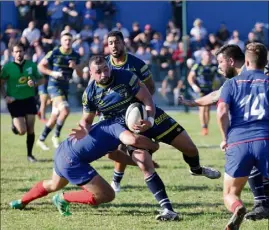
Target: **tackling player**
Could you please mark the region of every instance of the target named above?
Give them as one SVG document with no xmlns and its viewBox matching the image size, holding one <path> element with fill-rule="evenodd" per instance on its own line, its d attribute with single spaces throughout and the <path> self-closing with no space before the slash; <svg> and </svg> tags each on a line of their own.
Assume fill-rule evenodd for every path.
<svg viewBox="0 0 269 230">
<path fill-rule="evenodd" d="M 149 117 L 148 120 L 141 120 L 141 129 L 146 130 L 153 126 L 153 118 L 155 115 L 155 107 L 151 95 L 143 84 L 141 84 L 137 76 L 132 72 L 125 70 L 111 70 L 105 60 L 104 56 L 93 56 L 90 60 L 89 65 L 90 73 L 93 80 L 90 82 L 83 95 L 83 114 L 80 124 L 88 130 L 92 124 L 97 111 L 101 112 L 105 119 L 114 120 L 127 130 L 125 123 L 125 114 L 129 105 L 137 99 L 141 101 L 144 105 Z M 155 217 L 158 220 L 176 220 L 179 218 L 177 213 L 173 209 L 165 190 L 165 187 L 161 179 L 155 170 L 150 153 L 139 153 L 130 151 L 133 159 L 137 164 L 143 173 L 148 188 L 163 209 L 161 213 Z M 156 143 L 152 142 L 149 138 L 142 136 L 136 136 L 129 131 L 122 139 L 126 140 L 122 143 L 144 149 L 150 149 L 152 152 L 158 150 L 155 147 Z"/>
<path fill-rule="evenodd" d="M 126 52 L 126 49 L 124 41 L 124 37 L 120 31 L 111 31 L 107 37 L 108 41 L 108 45 L 110 53 L 106 58 L 107 62 L 111 69 L 123 69 L 128 70 L 136 74 L 140 81 L 144 83 L 151 94 L 153 95 L 155 91 L 155 85 L 152 76 L 151 72 L 148 66 L 145 62 L 131 54 Z M 126 165 L 116 162 L 115 163 L 113 178 L 111 185 L 115 192 L 120 192 L 120 183 L 123 177 Z M 154 162 L 157 167 L 159 165 L 155 162 Z"/>
<path fill-rule="evenodd" d="M 62 142 L 55 152 L 54 157 L 54 169 L 51 179 L 41 181 L 34 185 L 29 191 L 24 194 L 20 200 L 15 200 L 9 203 L 12 209 L 24 209 L 30 202 L 48 195 L 48 194 L 64 188 L 69 182 L 74 185 L 80 186 L 83 189 L 79 191 L 62 192 L 55 195 L 52 200 L 54 205 L 56 206 L 61 215 L 66 216 L 72 215 L 69 209 L 70 203 L 76 203 L 92 205 L 96 206 L 102 203 L 110 202 L 115 198 L 115 193 L 111 187 L 97 172 L 89 163 L 93 162 L 107 154 L 107 152 L 112 151 L 120 144 L 120 140 L 124 142 L 124 133 L 129 132 L 116 122 L 111 120 L 104 120 L 93 126 L 83 139 L 78 140 L 74 138 L 78 133 L 85 132 L 85 131 L 81 125 L 79 129 L 73 129 L 70 137 Z M 135 165 L 131 158 L 125 154 L 121 154 L 121 152 L 115 152 L 110 155 L 111 159 L 118 161 L 123 161 L 127 164 Z M 145 151 L 136 149 L 136 153 L 141 154 Z M 106 142 L 105 146 L 103 143 L 104 139 Z"/>
<path fill-rule="evenodd" d="M 16 43 L 12 49 L 12 54 L 14 58 L 14 62 L 9 62 L 3 66 L 0 77 L 1 79 L 1 91 L 2 95 L 5 99 L 10 114 L 12 118 L 12 130 L 15 134 L 22 135 L 27 134 L 26 145 L 27 143 L 27 157 L 28 161 L 33 162 L 37 161 L 33 155 L 32 156 L 32 151 L 35 138 L 34 128 L 35 120 L 35 116 L 37 113 L 37 104 L 35 98 L 35 87 L 43 83 L 43 78 L 39 73 L 37 69 L 37 65 L 33 62 L 29 60 L 24 60 L 24 46 L 20 43 Z M 6 90 L 4 86 L 5 82 L 7 85 Z"/>
<path fill-rule="evenodd" d="M 254 195 L 254 205 L 252 211 L 246 214 L 245 219 L 257 220 L 267 218 L 269 218 L 269 178 L 264 178 L 255 167 L 251 172 L 249 177 L 248 182 Z M 228 80 L 240 74 L 244 69 L 244 55 L 241 49 L 236 45 L 223 45 L 216 53 L 217 58 L 219 65 L 219 69 Z M 215 104 L 219 99 L 221 91 L 223 86 L 218 90 L 213 92 L 203 97 L 199 98 L 195 100 L 186 100 L 181 96 L 179 99 L 181 104 L 193 107 L 196 106 L 202 106 Z M 266 68 L 265 71 L 266 74 Z"/>
<path fill-rule="evenodd" d="M 263 72 L 267 61 L 267 49 L 262 43 L 251 43 L 246 46 L 245 59 L 245 64 L 247 71 L 243 72 L 239 75 L 227 81 L 222 90 L 218 104 L 217 113 L 217 118 L 222 137 L 221 148 L 226 151 L 226 158 L 224 182 L 224 202 L 227 209 L 233 213 L 233 215 L 226 226 L 225 230 L 235 229 L 239 229 L 240 225 L 243 220 L 246 210 L 240 198 L 241 193 L 254 166 L 255 166 L 264 177 L 269 177 L 268 169 L 269 157 L 268 153 L 269 143 L 269 129 L 268 125 L 269 119 L 269 87 L 268 89 L 269 79 Z M 231 117 L 231 122 L 229 119 L 229 113 Z"/>
<path fill-rule="evenodd" d="M 191 70 L 188 76 L 188 81 L 195 93 L 200 94 L 198 95 L 203 96 L 213 91 L 212 86 L 213 88 L 213 82 L 215 78 L 218 74 L 217 67 L 214 63 L 213 65 L 211 60 L 212 58 L 210 51 L 204 50 L 206 51 L 202 51 L 202 59 L 200 63 L 194 65 Z M 202 135 L 208 135 L 208 126 L 210 118 L 210 106 L 202 106 L 204 107 L 199 107 L 199 115 L 200 121 L 202 128 Z"/>
<path fill-rule="evenodd" d="M 49 52 L 41 61 L 38 66 L 40 72 L 44 74 L 49 76 L 48 87 L 48 92 L 50 97 L 52 101 L 52 110 L 51 115 L 45 127 L 36 144 L 43 150 L 49 150 L 48 146 L 45 144 L 45 140 L 55 125 L 56 123 L 56 128 L 55 133 L 52 138 L 52 141 L 55 148 L 59 147 L 59 139 L 60 133 L 65 121 L 69 114 L 68 93 L 69 85 L 69 81 L 72 77 L 73 71 L 75 70 L 78 76 L 82 76 L 81 70 L 78 66 L 80 58 L 79 54 L 75 52 L 72 48 L 72 34 L 64 32 L 61 35 L 61 46 Z"/>
</svg>

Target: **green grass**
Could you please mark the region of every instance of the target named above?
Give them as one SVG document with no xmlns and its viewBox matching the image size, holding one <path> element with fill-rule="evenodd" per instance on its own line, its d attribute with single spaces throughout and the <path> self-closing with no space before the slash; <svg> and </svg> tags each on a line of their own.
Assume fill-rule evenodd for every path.
<svg viewBox="0 0 269 230">
<path fill-rule="evenodd" d="M 22 211 L 9 209 L 8 203 L 12 200 L 20 198 L 32 185 L 41 180 L 50 178 L 52 171 L 52 163 L 53 151 L 44 152 L 34 147 L 34 154 L 38 159 L 44 161 L 34 164 L 27 163 L 26 156 L 25 137 L 14 136 L 10 129 L 10 117 L 1 113 L 1 229 L 6 230 L 36 229 L 40 230 L 87 229 L 125 229 L 173 229 L 196 230 L 210 230 L 223 229 L 231 214 L 227 212 L 224 206 L 222 196 L 222 179 L 216 180 L 189 176 L 188 168 L 179 152 L 166 145 L 162 145 L 159 151 L 153 157 L 161 166 L 158 172 L 166 185 L 167 191 L 176 211 L 181 212 L 184 221 L 178 222 L 155 222 L 155 212 L 159 207 L 151 194 L 146 187 L 141 173 L 137 167 L 128 167 L 122 183 L 122 190 L 113 202 L 95 207 L 84 205 L 71 205 L 72 217 L 61 217 L 51 202 L 53 193 L 28 205 L 26 209 Z M 180 124 L 184 126 L 200 150 L 201 164 L 212 166 L 218 169 L 223 173 L 224 155 L 219 149 L 220 137 L 216 123 L 215 113 L 213 113 L 209 131 L 209 136 L 205 137 L 200 136 L 200 131 L 197 113 L 185 114 L 179 112 L 171 114 Z M 104 158 L 92 164 L 102 176 L 110 182 L 113 174 L 113 163 L 106 158 Z M 264 221 L 250 222 L 245 221 L 242 225 L 242 230 L 263 230 L 268 229 L 268 222 Z M 62 133 L 62 138 L 67 136 L 71 128 L 76 126 L 81 114 L 72 114 L 68 119 Z M 252 206 L 252 195 L 247 185 L 241 196 L 249 210 Z M 43 125 L 37 120 L 36 125 L 36 135 L 40 135 Z M 47 141 L 52 149 L 50 136 Z M 67 190 L 76 188 L 68 185 Z"/>
</svg>

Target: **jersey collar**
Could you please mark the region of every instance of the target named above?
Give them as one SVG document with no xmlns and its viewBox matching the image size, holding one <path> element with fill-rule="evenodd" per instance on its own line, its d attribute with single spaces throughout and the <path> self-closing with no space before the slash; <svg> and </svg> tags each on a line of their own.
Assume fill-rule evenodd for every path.
<svg viewBox="0 0 269 230">
<path fill-rule="evenodd" d="M 61 54 L 66 55 L 70 55 L 72 53 L 72 49 L 68 52 L 64 52 L 63 48 L 61 46 L 59 49 L 61 53 Z"/>
<path fill-rule="evenodd" d="M 110 61 L 111 65 L 116 67 L 120 67 L 126 64 L 126 63 L 128 59 L 128 55 L 126 52 L 124 62 L 122 64 L 118 65 L 114 63 L 113 58 L 114 57 L 110 56 Z"/>
</svg>

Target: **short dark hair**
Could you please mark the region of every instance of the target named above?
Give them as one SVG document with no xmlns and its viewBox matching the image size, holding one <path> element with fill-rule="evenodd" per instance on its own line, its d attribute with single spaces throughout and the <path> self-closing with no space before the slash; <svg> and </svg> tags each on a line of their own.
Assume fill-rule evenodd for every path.
<svg viewBox="0 0 269 230">
<path fill-rule="evenodd" d="M 91 57 L 89 61 L 89 65 L 90 67 L 93 62 L 98 65 L 103 64 L 105 61 L 106 63 L 105 57 L 102 55 L 95 55 Z"/>
<path fill-rule="evenodd" d="M 119 31 L 110 31 L 108 34 L 107 38 L 112 37 L 117 37 L 121 39 L 123 42 L 124 40 L 123 34 Z"/>
<path fill-rule="evenodd" d="M 244 61 L 245 57 L 243 52 L 239 46 L 237 45 L 232 44 L 228 44 L 223 46 L 214 54 L 217 56 L 222 53 L 225 58 L 231 58 L 237 61 L 245 62 Z"/>
<path fill-rule="evenodd" d="M 262 43 L 256 42 L 250 42 L 246 47 L 245 55 L 249 58 L 251 63 L 257 67 L 255 68 L 261 69 L 265 68 L 265 67 L 267 63 L 267 51 L 266 47 Z"/>
<path fill-rule="evenodd" d="M 15 43 L 14 44 L 12 47 L 12 52 L 14 49 L 14 47 L 18 47 L 23 49 L 23 51 L 25 51 L 25 47 L 23 43 L 19 41 Z"/>
</svg>

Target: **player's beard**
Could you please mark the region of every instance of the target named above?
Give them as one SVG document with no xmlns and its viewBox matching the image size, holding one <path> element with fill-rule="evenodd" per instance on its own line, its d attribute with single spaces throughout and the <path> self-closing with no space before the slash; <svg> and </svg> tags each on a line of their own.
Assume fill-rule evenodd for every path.
<svg viewBox="0 0 269 230">
<path fill-rule="evenodd" d="M 230 67 L 231 68 L 228 68 L 225 74 L 225 77 L 229 79 L 230 79 L 237 75 L 237 74 L 234 68 Z"/>
</svg>

